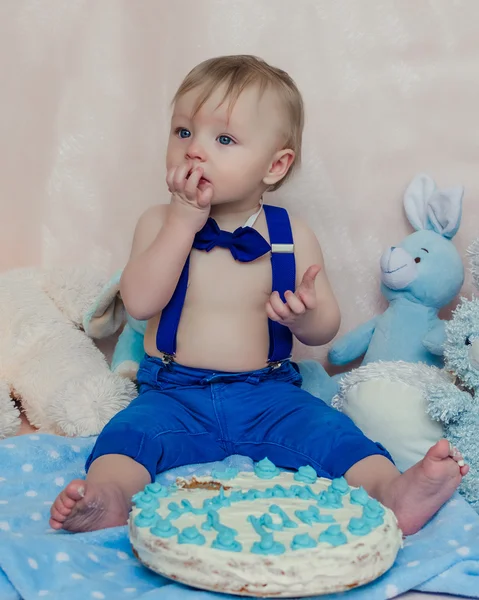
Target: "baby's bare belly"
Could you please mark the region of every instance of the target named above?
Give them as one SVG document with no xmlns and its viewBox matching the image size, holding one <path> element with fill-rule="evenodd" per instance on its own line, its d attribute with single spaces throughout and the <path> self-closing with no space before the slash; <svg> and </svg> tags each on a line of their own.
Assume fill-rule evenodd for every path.
<svg viewBox="0 0 479 600">
<path fill-rule="evenodd" d="M 238 263 L 233 260 L 229 251 L 218 247 L 208 253 L 193 251 L 191 255 L 188 290 L 182 312 L 177 337 L 176 362 L 189 367 L 231 372 L 249 371 L 264 368 L 267 364 L 269 345 L 268 322 L 266 311 L 266 303 L 271 293 L 271 262 L 267 255 L 251 263 Z M 145 352 L 152 356 L 163 356 L 156 344 L 156 336 L 159 320 L 159 316 L 149 321 L 145 337 Z"/>
<path fill-rule="evenodd" d="M 176 362 L 189 367 L 231 372 L 239 372 L 260 369 L 266 366 L 269 347 L 269 340 L 267 320 L 264 310 L 241 311 L 233 317 L 229 311 L 184 311 L 178 332 Z M 145 350 L 148 355 L 161 357 L 164 355 L 156 348 L 156 335 L 159 318 L 149 320 L 145 336 Z"/>
</svg>

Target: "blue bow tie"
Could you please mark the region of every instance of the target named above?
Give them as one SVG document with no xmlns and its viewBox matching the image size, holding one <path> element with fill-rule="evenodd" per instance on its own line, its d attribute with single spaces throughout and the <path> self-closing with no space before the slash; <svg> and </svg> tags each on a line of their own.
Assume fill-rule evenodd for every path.
<svg viewBox="0 0 479 600">
<path fill-rule="evenodd" d="M 221 230 L 214 219 L 209 217 L 204 227 L 196 234 L 193 245 L 194 249 L 203 250 L 209 252 L 216 246 L 229 249 L 234 259 L 241 262 L 251 262 L 262 256 L 271 250 L 271 246 L 269 244 L 258 231 L 250 227 L 241 227 L 232 232 Z"/>
</svg>

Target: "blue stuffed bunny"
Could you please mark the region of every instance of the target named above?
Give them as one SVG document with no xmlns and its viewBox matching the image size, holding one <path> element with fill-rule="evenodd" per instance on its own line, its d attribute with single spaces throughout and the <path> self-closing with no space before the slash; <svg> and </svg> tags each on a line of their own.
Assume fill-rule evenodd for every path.
<svg viewBox="0 0 479 600">
<path fill-rule="evenodd" d="M 111 362 L 111 371 L 135 381 L 139 365 L 144 355 L 144 348 L 143 344 L 146 325 L 146 321 L 139 321 L 131 317 L 126 311 L 119 292 L 121 272 L 119 269 L 106 284 L 93 304 L 84 316 L 83 327 L 85 333 L 94 339 L 103 339 L 111 336 L 122 329 L 115 346 Z"/>
<path fill-rule="evenodd" d="M 423 174 L 415 177 L 409 185 L 404 195 L 404 208 L 409 221 L 416 231 L 404 239 L 399 245 L 389 248 L 380 258 L 381 278 L 381 291 L 390 304 L 385 312 L 368 321 L 338 340 L 331 348 L 328 358 L 333 365 L 345 365 L 364 355 L 362 365 L 380 361 L 404 361 L 410 363 L 422 363 L 439 367 L 443 365 L 442 349 L 445 334 L 444 323 L 438 316 L 439 310 L 451 302 L 461 289 L 464 279 L 464 268 L 460 255 L 451 241 L 458 230 L 461 221 L 463 190 L 461 186 L 440 190 L 429 176 Z M 341 375 L 331 379 L 317 362 L 306 361 L 300 365 L 306 389 L 330 402 L 337 391 Z"/>
</svg>

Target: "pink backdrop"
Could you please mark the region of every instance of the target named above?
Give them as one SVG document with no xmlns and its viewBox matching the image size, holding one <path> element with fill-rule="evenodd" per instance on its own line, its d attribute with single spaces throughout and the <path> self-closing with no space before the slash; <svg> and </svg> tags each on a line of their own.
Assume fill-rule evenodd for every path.
<svg viewBox="0 0 479 600">
<path fill-rule="evenodd" d="M 479 233 L 479 124 L 478 41 L 479 3 L 475 0 L 296 0 L 47 0 L 3 0 L 0 4 L 0 60 L 2 80 L 0 187 L 0 270 L 29 264 L 57 265 L 94 262 L 113 270 L 126 261 L 135 220 L 149 204 L 166 201 L 163 163 L 170 99 L 182 77 L 196 62 L 216 54 L 255 53 L 291 72 L 304 93 L 307 117 L 303 169 L 274 199 L 310 221 L 322 243 L 330 276 L 343 310 L 343 332 L 369 317 L 382 306 L 378 290 L 378 259 L 384 247 L 400 240 L 409 230 L 402 213 L 402 191 L 415 172 L 426 171 L 442 185 L 463 183 L 466 188 L 463 224 L 456 241 L 462 252 Z M 312 353 L 323 357 L 324 349 Z"/>
</svg>

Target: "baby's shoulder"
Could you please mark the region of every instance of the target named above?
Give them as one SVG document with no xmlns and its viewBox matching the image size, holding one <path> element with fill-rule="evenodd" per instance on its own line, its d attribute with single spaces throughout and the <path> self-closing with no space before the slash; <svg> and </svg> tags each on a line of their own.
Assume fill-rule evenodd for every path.
<svg viewBox="0 0 479 600">
<path fill-rule="evenodd" d="M 296 216 L 290 216 L 290 220 L 293 236 L 294 242 L 296 245 L 301 244 L 310 244 L 312 243 L 317 244 L 318 242 L 317 237 L 311 227 L 307 224 L 305 220 Z"/>
</svg>

